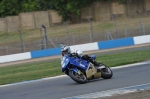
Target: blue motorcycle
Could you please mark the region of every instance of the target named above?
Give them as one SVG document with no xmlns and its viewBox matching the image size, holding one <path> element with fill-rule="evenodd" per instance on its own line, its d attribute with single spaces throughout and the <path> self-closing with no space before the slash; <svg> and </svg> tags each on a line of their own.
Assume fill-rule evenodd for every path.
<svg viewBox="0 0 150 99">
<path fill-rule="evenodd" d="M 111 69 L 105 65 L 100 63 L 100 67 L 104 67 L 100 69 L 99 70 L 99 66 L 95 67 L 91 62 L 84 60 L 82 58 L 74 56 L 66 55 L 64 56 L 63 57 L 61 63 L 62 68 L 62 72 L 63 72 L 67 75 L 71 77 L 75 82 L 82 84 L 87 83 L 89 80 L 101 78 L 106 79 L 110 79 L 113 75 L 113 73 Z M 97 58 L 95 57 L 97 56 L 93 55 L 90 57 L 94 60 Z"/>
</svg>

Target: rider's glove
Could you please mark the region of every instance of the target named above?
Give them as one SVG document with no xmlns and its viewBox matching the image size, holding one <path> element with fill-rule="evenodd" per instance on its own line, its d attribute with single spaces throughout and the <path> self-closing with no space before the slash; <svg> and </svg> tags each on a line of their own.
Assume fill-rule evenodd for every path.
<svg viewBox="0 0 150 99">
<path fill-rule="evenodd" d="M 71 55 L 69 56 L 74 57 L 78 57 L 79 59 L 79 55 L 76 53 L 71 53 Z"/>
<path fill-rule="evenodd" d="M 75 55 L 77 58 L 81 58 L 80 57 L 76 52 Z"/>
</svg>

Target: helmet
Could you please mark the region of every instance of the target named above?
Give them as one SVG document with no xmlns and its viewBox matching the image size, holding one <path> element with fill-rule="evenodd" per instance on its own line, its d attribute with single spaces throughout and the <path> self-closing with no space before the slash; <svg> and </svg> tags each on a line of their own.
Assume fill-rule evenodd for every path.
<svg viewBox="0 0 150 99">
<path fill-rule="evenodd" d="M 70 47 L 65 45 L 64 44 L 61 48 L 61 51 L 63 55 L 65 54 L 69 54 L 70 52 Z"/>
</svg>

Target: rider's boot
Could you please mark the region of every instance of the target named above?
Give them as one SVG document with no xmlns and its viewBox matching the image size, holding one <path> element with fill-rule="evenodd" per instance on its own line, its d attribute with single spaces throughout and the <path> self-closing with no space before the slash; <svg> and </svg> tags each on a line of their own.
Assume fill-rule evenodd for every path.
<svg viewBox="0 0 150 99">
<path fill-rule="evenodd" d="M 93 63 L 96 68 L 101 70 L 102 69 L 106 67 L 102 64 L 95 61 Z"/>
<path fill-rule="evenodd" d="M 106 67 L 102 64 L 97 62 L 90 57 L 88 57 L 88 59 L 95 67 L 95 68 L 100 70 L 104 68 Z"/>
<path fill-rule="evenodd" d="M 99 66 L 101 64 L 95 61 L 93 61 L 94 66 Z"/>
</svg>

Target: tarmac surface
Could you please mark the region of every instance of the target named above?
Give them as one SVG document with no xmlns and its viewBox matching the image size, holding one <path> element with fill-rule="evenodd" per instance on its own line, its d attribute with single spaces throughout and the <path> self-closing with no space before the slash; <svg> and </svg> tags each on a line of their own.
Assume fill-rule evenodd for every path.
<svg viewBox="0 0 150 99">
<path fill-rule="evenodd" d="M 150 90 L 142 90 L 144 91 L 140 90 L 136 92 L 126 93 L 128 94 L 115 95 L 101 98 L 96 98 L 99 99 L 150 99 Z"/>
<path fill-rule="evenodd" d="M 98 99 L 150 99 L 150 89 L 148 90 L 141 90 L 134 92 L 123 94 L 118 94 L 111 96 L 99 98 L 95 98 Z M 90 52 L 85 52 L 88 54 L 97 53 L 101 54 L 102 52 L 102 54 L 114 52 L 119 50 L 119 51 L 123 50 L 122 51 L 132 50 L 130 49 L 135 50 L 133 49 L 138 50 L 138 49 L 142 50 L 142 48 L 148 49 L 150 48 L 150 44 L 146 44 L 142 45 L 134 46 L 125 47 L 114 49 L 102 50 Z M 25 60 L 14 62 L 0 64 L 0 67 L 7 66 L 16 65 L 24 63 L 27 63 L 41 61 L 50 61 L 52 59 L 58 59 L 61 57 L 59 56 L 53 56 L 51 57 L 39 58 L 27 60 Z"/>
</svg>

